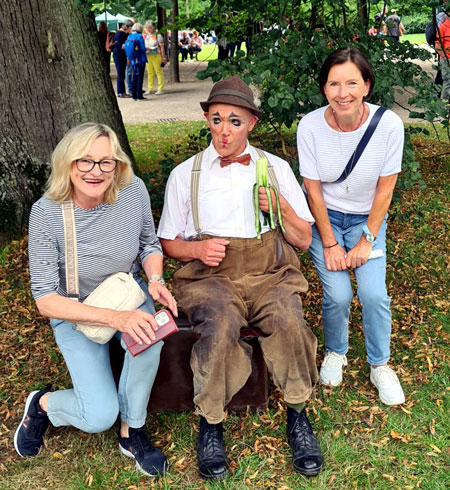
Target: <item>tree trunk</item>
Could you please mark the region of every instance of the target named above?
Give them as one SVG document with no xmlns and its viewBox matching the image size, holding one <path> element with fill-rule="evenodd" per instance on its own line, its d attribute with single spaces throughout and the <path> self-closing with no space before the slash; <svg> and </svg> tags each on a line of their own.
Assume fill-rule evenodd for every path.
<svg viewBox="0 0 450 490">
<path fill-rule="evenodd" d="M 170 49 L 170 64 L 169 68 L 170 82 L 173 83 L 180 83 L 179 71 L 178 50 L 178 30 L 172 28 L 171 32 Z M 174 25 L 175 24 L 175 20 L 178 15 L 178 0 L 173 0 L 172 4 L 171 17 L 170 15 L 171 24 Z"/>
<path fill-rule="evenodd" d="M 368 9 L 367 0 L 357 0 L 357 6 L 358 16 L 361 22 L 365 25 L 367 25 L 368 19 Z"/>
<path fill-rule="evenodd" d="M 109 74 L 109 68 L 103 53 L 93 15 L 85 13 L 71 0 L 9 0 L 1 3 L 0 12 L 4 23 L 8 28 L 3 29 L 0 38 L 0 64 L 2 71 L 0 84 L 0 234 L 6 230 L 17 232 L 26 221 L 32 202 L 42 194 L 43 184 L 48 176 L 50 156 L 57 143 L 69 129 L 83 122 L 92 121 L 107 124 L 115 130 L 125 151 L 132 157 L 118 105 Z"/>
</svg>

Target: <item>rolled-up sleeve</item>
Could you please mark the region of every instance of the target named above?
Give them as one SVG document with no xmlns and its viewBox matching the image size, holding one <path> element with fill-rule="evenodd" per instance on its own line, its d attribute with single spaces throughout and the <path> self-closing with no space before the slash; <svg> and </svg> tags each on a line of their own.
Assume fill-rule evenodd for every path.
<svg viewBox="0 0 450 490">
<path fill-rule="evenodd" d="M 189 195 L 190 189 L 187 183 L 183 185 L 180 179 L 178 172 L 172 171 L 167 183 L 163 210 L 158 230 L 158 235 L 160 238 L 172 240 L 178 237 L 185 239 L 185 234 L 189 210 L 190 199 Z"/>
</svg>

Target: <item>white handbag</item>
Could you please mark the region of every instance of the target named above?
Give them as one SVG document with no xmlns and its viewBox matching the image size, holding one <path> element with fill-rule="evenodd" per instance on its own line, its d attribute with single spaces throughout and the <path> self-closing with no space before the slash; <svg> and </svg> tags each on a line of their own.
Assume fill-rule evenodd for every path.
<svg viewBox="0 0 450 490">
<path fill-rule="evenodd" d="M 108 308 L 120 311 L 133 310 L 142 305 L 146 299 L 146 295 L 131 273 L 119 272 L 108 277 L 84 300 L 83 304 L 103 308 Z M 66 254 L 66 290 L 68 297 L 78 300 L 79 296 L 76 234 L 73 207 L 73 201 L 64 201 L 62 205 Z M 106 343 L 114 336 L 116 329 L 109 327 L 77 324 L 77 329 L 92 341 L 102 344 Z"/>
</svg>

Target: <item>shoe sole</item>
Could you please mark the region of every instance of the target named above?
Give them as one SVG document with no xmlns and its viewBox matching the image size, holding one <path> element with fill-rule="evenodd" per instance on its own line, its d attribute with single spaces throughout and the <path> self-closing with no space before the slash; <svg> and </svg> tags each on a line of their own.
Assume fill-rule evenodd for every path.
<svg viewBox="0 0 450 490">
<path fill-rule="evenodd" d="M 27 398 L 23 416 L 16 430 L 14 437 L 14 446 L 16 451 L 19 455 L 19 456 L 23 458 L 29 457 L 33 457 L 35 456 L 31 456 L 23 455 L 20 451 L 18 447 L 18 442 L 17 440 L 20 429 L 27 415 L 29 407 L 35 394 L 37 394 L 39 390 L 38 390 L 31 392 Z"/>
<path fill-rule="evenodd" d="M 308 477 L 311 476 L 315 476 L 319 474 L 323 469 L 323 463 L 318 470 L 304 471 L 306 470 L 300 470 L 293 466 L 294 470 L 298 473 Z"/>
<path fill-rule="evenodd" d="M 208 474 L 204 473 L 199 470 L 199 474 L 203 479 L 208 480 L 220 480 L 224 478 L 228 475 L 230 471 L 228 470 L 222 474 L 220 475 L 211 475 L 209 472 Z"/>
<path fill-rule="evenodd" d="M 132 453 L 124 448 L 119 444 L 119 448 L 122 453 L 123 454 L 128 457 L 135 460 L 136 466 L 136 467 L 139 471 L 147 476 L 152 477 L 156 477 L 164 475 L 168 470 L 169 468 L 169 463 L 167 459 L 163 473 L 158 472 L 154 473 L 150 473 L 143 468 L 141 466 Z"/>
</svg>

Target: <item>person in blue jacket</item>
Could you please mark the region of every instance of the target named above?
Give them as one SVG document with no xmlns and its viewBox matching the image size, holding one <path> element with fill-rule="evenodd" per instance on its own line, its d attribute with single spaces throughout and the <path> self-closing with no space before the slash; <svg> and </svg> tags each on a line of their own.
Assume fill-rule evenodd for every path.
<svg viewBox="0 0 450 490">
<path fill-rule="evenodd" d="M 143 27 L 141 23 L 135 23 L 131 29 L 131 33 L 128 37 L 125 43 L 125 52 L 128 59 L 128 63 L 133 67 L 133 76 L 131 90 L 133 100 L 145 100 L 143 93 L 143 82 L 145 67 L 146 62 L 147 64 L 147 59 L 144 39 L 142 35 Z"/>
</svg>

